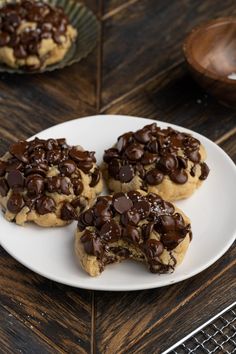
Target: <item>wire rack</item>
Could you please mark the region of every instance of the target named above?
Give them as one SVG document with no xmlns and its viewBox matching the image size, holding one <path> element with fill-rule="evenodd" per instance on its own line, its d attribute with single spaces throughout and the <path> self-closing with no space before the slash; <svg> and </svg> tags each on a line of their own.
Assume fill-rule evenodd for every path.
<svg viewBox="0 0 236 354">
<path fill-rule="evenodd" d="M 191 354 L 231 354 L 236 353 L 236 301 L 228 307 L 212 318 L 201 326 L 164 352 L 161 354 Z"/>
</svg>

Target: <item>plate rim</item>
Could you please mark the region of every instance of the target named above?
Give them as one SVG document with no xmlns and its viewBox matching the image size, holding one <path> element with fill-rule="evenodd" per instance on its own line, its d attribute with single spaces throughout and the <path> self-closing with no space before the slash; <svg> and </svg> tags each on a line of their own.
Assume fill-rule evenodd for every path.
<svg viewBox="0 0 236 354">
<path fill-rule="evenodd" d="M 43 277 L 52 281 L 69 286 L 82 289 L 101 291 L 132 291 L 152 289 L 171 285 L 191 278 L 207 269 L 223 256 L 234 242 L 236 237 L 236 223 L 235 228 L 232 234 L 232 236 L 221 250 L 212 258 L 206 263 L 189 273 L 180 275 L 175 279 L 167 280 L 160 284 L 157 283 L 157 278 L 153 279 L 151 282 L 143 284 L 136 284 L 127 286 L 117 285 L 113 286 L 109 285 L 105 285 L 83 284 L 76 284 L 66 279 L 60 279 L 60 276 L 49 275 L 49 276 L 37 269 L 37 267 L 31 266 L 13 254 L 11 250 L 6 246 L 0 235 L 0 244 L 7 253 L 26 268 Z M 190 129 L 169 122 L 156 120 L 148 118 L 134 116 L 114 114 L 98 114 L 74 119 L 54 125 L 46 129 L 41 131 L 27 139 L 28 140 L 35 138 L 42 133 L 48 134 L 52 130 L 59 126 L 62 127 L 66 125 L 74 124 L 78 121 L 93 119 L 116 119 L 120 118 L 125 119 L 132 119 L 143 120 L 166 126 L 170 126 L 176 129 L 192 134 L 196 137 L 203 138 L 219 152 L 228 162 L 231 166 L 236 178 L 236 166 L 233 161 L 225 151 L 221 147 L 205 136 Z M 160 276 L 157 273 L 156 276 Z"/>
</svg>

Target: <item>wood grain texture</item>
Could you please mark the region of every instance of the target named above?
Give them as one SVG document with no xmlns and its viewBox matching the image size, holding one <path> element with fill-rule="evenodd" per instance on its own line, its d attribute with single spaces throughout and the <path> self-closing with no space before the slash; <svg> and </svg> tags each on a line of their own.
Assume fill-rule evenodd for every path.
<svg viewBox="0 0 236 354">
<path fill-rule="evenodd" d="M 195 25 L 204 20 L 218 16 L 229 15 L 236 13 L 235 4 L 233 0 L 227 0 L 223 2 L 219 0 L 214 1 L 208 0 L 203 2 L 200 0 L 193 1 L 189 0 L 175 1 L 169 0 L 164 1 L 160 0 L 145 0 L 138 1 L 118 12 L 104 21 L 103 28 L 103 36 L 104 40 L 103 49 L 103 59 L 102 104 L 106 105 L 115 99 L 131 90 L 136 86 L 142 84 L 151 77 L 160 73 L 178 61 L 183 59 L 181 48 L 182 41 L 189 30 Z"/>
<path fill-rule="evenodd" d="M 236 284 L 234 280 L 235 272 L 235 262 L 236 248 L 232 247 L 225 256 L 208 269 L 193 278 L 171 286 L 147 291 L 115 293 L 96 293 L 97 315 L 97 326 L 96 341 L 98 353 L 122 353 L 126 352 L 131 353 L 158 353 L 167 348 L 209 318 L 209 314 L 213 314 L 218 312 L 233 301 L 234 296 L 236 289 Z M 211 299 L 211 301 L 206 301 L 206 299 Z M 224 295 L 222 298 L 222 291 Z"/>
<path fill-rule="evenodd" d="M 43 340 L 51 346 L 63 351 L 71 353 L 81 353 L 85 354 L 90 352 L 91 311 L 91 292 L 64 286 L 48 280 L 30 271 L 13 259 L 1 248 L 0 251 L 0 282 L 1 286 L 0 303 L 14 316 Z M 31 350 L 30 342 L 28 348 Z"/>
<path fill-rule="evenodd" d="M 37 354 L 62 353 L 55 348 L 51 347 L 33 332 L 32 328 L 28 328 L 20 321 L 14 316 L 0 305 L 0 352 L 6 354 L 20 353 L 25 354 Z"/>
<path fill-rule="evenodd" d="M 137 116 L 159 120 L 180 125 L 194 130 L 208 137 L 213 140 L 216 140 L 227 132 L 235 127 L 236 115 L 236 111 L 221 105 L 213 98 L 205 94 L 197 84 L 193 80 L 187 72 L 184 65 L 179 65 L 161 76 L 151 81 L 149 84 L 106 109 L 103 113 L 121 114 Z"/>
</svg>

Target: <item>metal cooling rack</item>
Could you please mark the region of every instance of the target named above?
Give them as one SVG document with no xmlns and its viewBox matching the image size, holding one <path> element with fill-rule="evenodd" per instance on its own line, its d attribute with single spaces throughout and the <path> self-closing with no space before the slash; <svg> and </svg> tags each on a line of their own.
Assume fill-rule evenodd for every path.
<svg viewBox="0 0 236 354">
<path fill-rule="evenodd" d="M 235 302 L 229 306 L 198 328 L 185 337 L 170 348 L 161 354 L 163 354 L 208 354 L 231 354 L 236 353 L 236 302 Z"/>
</svg>

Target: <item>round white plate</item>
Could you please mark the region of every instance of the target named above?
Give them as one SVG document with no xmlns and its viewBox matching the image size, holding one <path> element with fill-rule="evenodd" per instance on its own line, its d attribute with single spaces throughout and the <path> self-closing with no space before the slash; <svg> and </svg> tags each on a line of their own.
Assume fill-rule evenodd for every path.
<svg viewBox="0 0 236 354">
<path fill-rule="evenodd" d="M 87 289 L 117 291 L 146 289 L 164 286 L 178 282 L 193 276 L 207 268 L 223 255 L 234 241 L 236 230 L 236 190 L 235 186 L 236 176 L 236 167 L 229 157 L 215 144 L 203 136 L 183 128 L 162 122 L 156 122 L 162 127 L 171 126 L 182 131 L 190 132 L 205 145 L 208 156 L 207 161 L 211 170 L 208 178 L 191 198 L 175 203 L 192 219 L 193 239 L 183 263 L 177 268 L 173 274 L 166 274 L 160 275 L 150 273 L 144 265 L 129 261 L 118 264 L 107 266 L 101 276 L 92 278 L 82 270 L 75 257 L 73 247 L 73 240 L 76 223 L 64 228 L 45 229 L 32 225 L 21 227 L 7 221 L 0 214 L 0 238 L 1 244 L 10 255 L 27 267 L 37 273 L 50 279 L 64 284 Z M 102 160 L 103 151 L 111 146 L 116 140 L 118 136 L 127 131 L 138 129 L 154 121 L 141 118 L 123 116 L 101 115 L 71 121 L 55 126 L 36 135 L 40 138 L 50 138 L 65 137 L 69 144 L 80 144 L 86 149 L 96 151 L 96 156 L 99 164 Z"/>
</svg>

